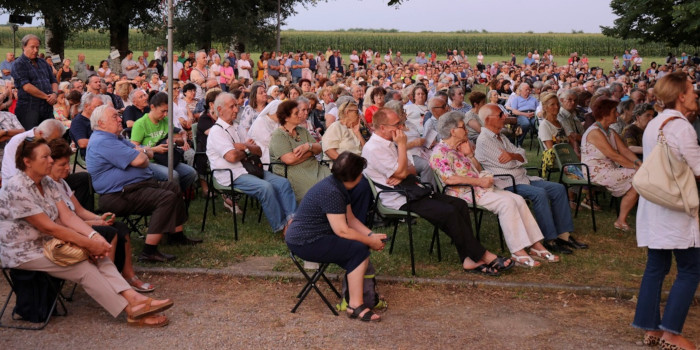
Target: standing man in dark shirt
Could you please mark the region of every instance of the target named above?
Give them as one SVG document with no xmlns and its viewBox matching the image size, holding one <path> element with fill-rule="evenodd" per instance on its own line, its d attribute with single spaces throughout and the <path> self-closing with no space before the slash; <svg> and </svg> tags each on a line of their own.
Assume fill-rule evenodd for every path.
<svg viewBox="0 0 700 350">
<path fill-rule="evenodd" d="M 40 46 L 40 39 L 31 33 L 22 38 L 23 53 L 15 62 L 11 73 L 18 91 L 17 102 L 15 113 L 25 130 L 29 130 L 37 126 L 44 120 L 53 118 L 53 106 L 57 101 L 57 95 L 58 83 L 52 69 L 46 61 L 38 58 L 38 54 Z"/>
</svg>

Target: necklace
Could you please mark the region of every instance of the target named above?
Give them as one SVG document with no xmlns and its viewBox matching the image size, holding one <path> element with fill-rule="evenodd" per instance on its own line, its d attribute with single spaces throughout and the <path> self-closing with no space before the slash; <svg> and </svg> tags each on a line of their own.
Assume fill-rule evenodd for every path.
<svg viewBox="0 0 700 350">
<path fill-rule="evenodd" d="M 300 139 L 300 134 L 298 133 L 296 133 L 296 137 L 293 133 L 296 129 L 296 127 L 293 128 L 292 131 L 291 131 L 287 129 L 283 126 L 282 127 L 289 135 L 294 141 L 298 142 L 302 141 Z"/>
</svg>

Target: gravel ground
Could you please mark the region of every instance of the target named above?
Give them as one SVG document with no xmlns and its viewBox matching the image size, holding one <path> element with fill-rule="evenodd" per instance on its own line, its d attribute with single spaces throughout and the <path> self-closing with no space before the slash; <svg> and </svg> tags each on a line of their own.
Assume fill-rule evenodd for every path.
<svg viewBox="0 0 700 350">
<path fill-rule="evenodd" d="M 113 319 L 79 288 L 74 301 L 68 304 L 69 316 L 53 318 L 44 331 L 25 331 L 0 329 L 0 349 L 30 349 L 50 347 L 56 349 L 256 349 L 260 348 L 321 349 L 355 348 L 370 349 L 592 349 L 640 349 L 640 333 L 629 326 L 634 312 L 634 302 L 607 297 L 579 296 L 568 292 L 544 293 L 533 291 L 447 285 L 383 284 L 378 287 L 390 304 L 381 323 L 370 324 L 332 315 L 313 291 L 296 314 L 289 313 L 302 284 L 278 279 L 261 279 L 221 276 L 169 274 L 143 277 L 158 286 L 155 297 L 171 297 L 176 305 L 165 313 L 170 317 L 170 325 L 161 329 L 136 329 L 126 326 L 124 315 Z M 696 306 L 691 309 L 684 332 L 692 339 L 700 336 L 700 316 Z M 0 283 L 0 296 L 4 297 L 9 289 L 5 283 Z"/>
</svg>

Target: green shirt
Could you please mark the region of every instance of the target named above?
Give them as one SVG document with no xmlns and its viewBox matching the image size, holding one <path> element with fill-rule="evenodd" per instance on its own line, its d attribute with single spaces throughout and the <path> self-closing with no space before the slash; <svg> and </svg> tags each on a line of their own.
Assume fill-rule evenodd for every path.
<svg viewBox="0 0 700 350">
<path fill-rule="evenodd" d="M 168 136 L 168 118 L 166 117 L 157 124 L 154 124 L 149 118 L 149 113 L 145 113 L 141 118 L 134 122 L 131 133 L 131 140 L 139 143 L 145 146 L 152 147 L 156 146 L 159 141 Z"/>
</svg>

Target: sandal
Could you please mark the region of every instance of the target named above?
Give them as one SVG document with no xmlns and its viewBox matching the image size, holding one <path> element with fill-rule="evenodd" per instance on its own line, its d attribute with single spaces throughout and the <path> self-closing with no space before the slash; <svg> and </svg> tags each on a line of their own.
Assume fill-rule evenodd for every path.
<svg viewBox="0 0 700 350">
<path fill-rule="evenodd" d="M 132 288 L 133 289 L 138 292 L 143 293 L 149 293 L 154 291 L 155 290 L 155 286 L 151 285 L 150 283 L 142 282 L 138 277 L 134 275 L 132 278 L 126 280 Z"/>
<path fill-rule="evenodd" d="M 596 211 L 601 211 L 601 209 L 599 205 L 594 201 L 590 201 L 587 197 L 586 199 L 581 202 L 580 205 L 582 207 L 590 210 L 591 208 L 591 202 L 593 203 L 593 210 Z"/>
<path fill-rule="evenodd" d="M 127 317 L 127 322 L 128 326 L 134 327 L 147 328 L 158 328 L 163 327 L 169 324 L 169 321 L 167 317 L 160 315 L 157 316 L 145 317 L 137 320 Z M 160 318 L 159 322 L 153 323 L 149 323 L 145 321 L 152 318 Z"/>
<path fill-rule="evenodd" d="M 539 250 L 532 248 L 530 248 L 530 256 L 537 260 L 544 261 L 552 263 L 555 263 L 560 261 L 559 257 L 546 250 Z"/>
<path fill-rule="evenodd" d="M 129 319 L 137 320 L 166 310 L 173 306 L 173 301 L 168 299 L 167 302 L 157 306 L 152 306 L 153 298 L 149 298 L 144 300 L 133 305 L 128 305 L 125 310 Z M 144 304 L 144 307 L 134 312 L 132 308 Z"/>
<path fill-rule="evenodd" d="M 484 264 L 482 264 L 472 269 L 464 269 L 465 272 L 471 273 L 482 274 L 490 276 L 499 276 L 500 274 L 499 270 L 492 266 Z"/>
<path fill-rule="evenodd" d="M 506 271 L 512 268 L 515 264 L 510 258 L 506 258 L 501 256 L 498 256 L 487 265 L 494 268 L 501 272 Z M 506 265 L 506 264 L 510 260 L 510 264 Z"/>
<path fill-rule="evenodd" d="M 528 256 L 524 256 L 512 255 L 511 257 L 514 261 L 517 266 L 532 268 L 540 266 L 540 263 L 532 259 L 532 257 Z"/>
<path fill-rule="evenodd" d="M 352 313 L 347 313 L 348 317 L 352 319 L 359 319 L 364 322 L 381 322 L 381 316 L 376 314 L 368 307 L 363 304 L 355 308 L 353 308 L 348 305 L 347 308 L 348 311 L 352 311 Z M 367 310 L 361 317 L 360 314 L 366 310 Z M 379 317 L 374 319 L 372 317 L 376 315 Z"/>
<path fill-rule="evenodd" d="M 632 230 L 632 229 L 629 225 L 625 224 L 620 224 L 614 223 L 614 228 L 620 230 L 624 232 L 631 232 Z"/>
</svg>

